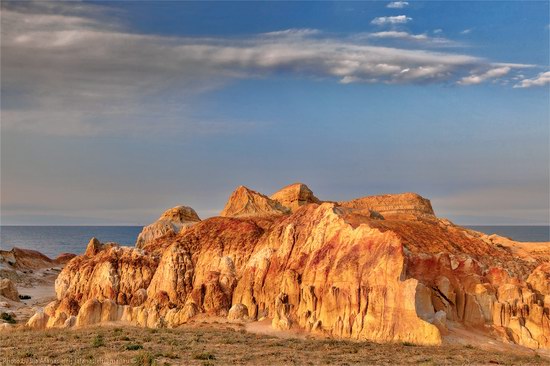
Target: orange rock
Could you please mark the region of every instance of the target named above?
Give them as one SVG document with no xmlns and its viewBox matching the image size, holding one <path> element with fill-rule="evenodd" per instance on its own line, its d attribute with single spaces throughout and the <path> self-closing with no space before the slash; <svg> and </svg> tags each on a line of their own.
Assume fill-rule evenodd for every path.
<svg viewBox="0 0 550 366">
<path fill-rule="evenodd" d="M 428 200 L 413 194 L 378 196 L 340 203 L 300 203 L 301 188 L 290 186 L 275 194 L 277 201 L 243 187 L 238 188 L 231 196 L 221 216 L 200 221 L 175 234 L 158 237 L 146 246 L 147 250 L 93 244 L 93 254 L 77 257 L 69 262 L 56 281 L 57 300 L 47 311 L 46 326 L 82 325 L 111 320 L 124 320 L 140 326 L 159 327 L 176 327 L 200 313 L 238 319 L 255 320 L 268 316 L 276 329 L 297 328 L 330 336 L 379 341 L 397 341 L 431 345 L 440 344 L 444 335 L 452 331 L 448 321 L 461 323 L 466 330 L 476 326 L 477 331 L 494 330 L 520 345 L 533 348 L 548 348 L 550 336 L 548 277 L 549 271 L 544 244 L 536 250 L 522 250 L 522 257 L 516 257 L 510 248 L 522 245 L 497 243 L 483 234 L 457 226 L 434 215 Z M 384 221 L 365 212 L 380 211 L 385 217 Z M 292 214 L 278 199 L 293 208 Z"/>
<path fill-rule="evenodd" d="M 10 279 L 6 278 L 1 278 L 0 281 L 0 296 L 2 296 L 13 301 L 20 302 L 18 290 L 14 284 Z"/>
<path fill-rule="evenodd" d="M 9 251 L 0 250 L 0 263 L 6 263 L 9 267 L 7 268 L 20 269 L 24 270 L 27 269 L 38 269 L 61 266 L 68 262 L 68 261 L 76 256 L 74 254 L 64 253 L 54 260 L 37 251 L 33 250 L 17 248 L 14 248 Z"/>
<path fill-rule="evenodd" d="M 273 194 L 270 198 L 278 202 L 282 205 L 289 208 L 294 211 L 300 207 L 307 204 L 314 203 L 319 204 L 321 202 L 305 184 L 301 183 L 294 183 L 283 188 L 277 192 Z"/>
<path fill-rule="evenodd" d="M 366 212 L 370 214 L 371 210 L 377 212 L 385 218 L 389 218 L 407 220 L 421 218 L 430 218 L 435 217 L 430 201 L 414 193 L 397 194 L 373 196 L 364 197 L 348 201 L 338 202 L 341 206 L 353 209 L 358 212 Z"/>
<path fill-rule="evenodd" d="M 239 186 L 231 195 L 220 215 L 226 217 L 243 217 L 264 216 L 279 215 L 289 213 L 290 209 L 264 195 L 243 186 Z"/>
<path fill-rule="evenodd" d="M 148 244 L 159 238 L 167 236 L 173 236 L 179 233 L 183 229 L 191 226 L 200 221 L 200 219 L 196 212 L 191 207 L 183 206 L 177 206 L 164 212 L 156 222 L 143 228 L 136 241 L 136 247 L 143 248 Z"/>
</svg>

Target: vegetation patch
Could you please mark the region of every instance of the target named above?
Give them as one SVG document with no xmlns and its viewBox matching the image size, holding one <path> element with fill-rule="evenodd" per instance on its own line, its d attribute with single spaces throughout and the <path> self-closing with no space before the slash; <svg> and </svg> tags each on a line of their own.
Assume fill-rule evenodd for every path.
<svg viewBox="0 0 550 366">
<path fill-rule="evenodd" d="M 143 349 L 143 345 L 139 344 L 130 344 L 125 346 L 125 349 L 129 351 L 133 351 Z"/>
<path fill-rule="evenodd" d="M 104 346 L 105 346 L 105 342 L 103 336 L 98 334 L 93 338 L 92 345 L 94 348 L 98 348 Z"/>
<path fill-rule="evenodd" d="M 10 324 L 15 324 L 16 322 L 12 315 L 5 312 L 4 312 L 0 314 L 0 319 L 1 319 Z"/>
<path fill-rule="evenodd" d="M 134 358 L 134 365 L 137 366 L 155 366 L 158 364 L 157 363 L 154 357 L 151 353 L 147 352 L 142 352 Z"/>
</svg>

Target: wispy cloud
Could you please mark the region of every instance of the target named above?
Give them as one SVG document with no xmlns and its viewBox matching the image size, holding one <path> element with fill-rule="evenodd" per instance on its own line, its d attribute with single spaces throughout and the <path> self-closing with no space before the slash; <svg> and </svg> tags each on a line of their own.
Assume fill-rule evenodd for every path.
<svg viewBox="0 0 550 366">
<path fill-rule="evenodd" d="M 402 31 L 384 31 L 382 32 L 378 32 L 370 34 L 371 37 L 376 38 L 398 38 L 412 40 L 427 40 L 428 38 L 426 34 L 417 34 L 417 35 Z"/>
<path fill-rule="evenodd" d="M 366 38 L 375 39 L 383 39 L 381 40 L 393 39 L 414 42 L 428 46 L 439 47 L 449 47 L 453 46 L 457 47 L 462 45 L 461 43 L 453 41 L 443 37 L 438 36 L 432 37 L 425 34 L 414 34 L 403 31 L 384 31 L 371 33 L 367 33 L 365 36 Z"/>
<path fill-rule="evenodd" d="M 536 77 L 529 79 L 524 79 L 515 85 L 514 84 L 514 88 L 527 88 L 539 86 L 544 86 L 550 84 L 550 71 L 546 71 L 548 72 L 543 72 L 539 73 Z"/>
<path fill-rule="evenodd" d="M 460 34 L 465 35 L 469 34 L 474 30 L 471 28 L 467 28 L 469 29 L 465 29 L 460 32 Z"/>
<path fill-rule="evenodd" d="M 289 29 L 264 33 L 262 35 L 269 36 L 277 37 L 282 36 L 289 36 L 302 37 L 316 35 L 321 33 L 320 31 L 316 29 L 304 28 L 296 29 L 298 28 L 292 28 L 290 29 Z"/>
<path fill-rule="evenodd" d="M 487 80 L 492 79 L 499 78 L 504 76 L 508 74 L 511 70 L 511 66 L 502 66 L 504 67 L 499 67 L 491 69 L 485 72 L 477 74 L 473 74 L 462 78 L 459 82 L 459 84 L 464 85 L 470 85 L 479 84 Z"/>
<path fill-rule="evenodd" d="M 371 23 L 375 25 L 387 25 L 404 24 L 408 22 L 412 21 L 412 18 L 408 17 L 405 15 L 400 15 L 396 16 L 378 17 L 372 20 Z"/>
<path fill-rule="evenodd" d="M 208 37 L 169 37 L 136 33 L 122 28 L 98 7 L 87 4 L 56 3 L 55 7 L 64 6 L 63 12 L 56 9 L 56 15 L 43 6 L 26 8 L 19 2 L 16 7 L 3 7 L 2 12 L 2 129 L 29 130 L 53 134 L 86 135 L 132 130 L 144 134 L 150 129 L 167 131 L 180 130 L 196 133 L 202 131 L 224 131 L 239 123 L 232 120 L 227 128 L 220 122 L 200 122 L 192 113 L 193 98 L 199 94 L 222 87 L 233 80 L 262 77 L 281 73 L 316 79 L 333 79 L 343 83 L 447 83 L 475 84 L 491 78 L 498 78 L 507 66 L 466 54 L 430 51 L 423 48 L 401 48 L 368 44 L 360 40 L 335 36 L 312 29 L 291 29 L 238 38 Z M 414 41 L 435 40 L 427 36 L 392 31 L 371 34 L 378 39 L 402 38 Z M 386 17 L 383 22 L 406 22 L 409 17 Z M 156 128 L 155 124 L 162 124 L 163 129 Z"/>
<path fill-rule="evenodd" d="M 405 7 L 409 5 L 410 4 L 406 1 L 393 1 L 395 2 L 391 2 L 385 7 L 389 8 L 400 9 Z"/>
</svg>

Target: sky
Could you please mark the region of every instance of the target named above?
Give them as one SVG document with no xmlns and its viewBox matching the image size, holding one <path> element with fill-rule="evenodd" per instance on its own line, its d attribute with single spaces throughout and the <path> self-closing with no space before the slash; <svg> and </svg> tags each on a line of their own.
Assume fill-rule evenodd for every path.
<svg viewBox="0 0 550 366">
<path fill-rule="evenodd" d="M 549 54 L 550 10 L 548 1 L 246 2 L 155 2 L 139 1 L 93 2 L 1 1 L 1 225 L 143 225 L 154 221 L 165 209 L 178 205 L 192 206 L 202 218 L 218 215 L 232 191 L 241 184 L 268 195 L 293 182 L 305 182 L 321 200 L 344 200 L 381 193 L 416 192 L 430 199 L 437 215 L 464 225 L 518 224 L 541 225 L 550 223 L 550 79 Z"/>
</svg>

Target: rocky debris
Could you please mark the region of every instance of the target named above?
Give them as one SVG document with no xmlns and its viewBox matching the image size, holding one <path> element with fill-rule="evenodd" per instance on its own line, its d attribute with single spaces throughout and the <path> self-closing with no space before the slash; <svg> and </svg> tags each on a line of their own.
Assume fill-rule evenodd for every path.
<svg viewBox="0 0 550 366">
<path fill-rule="evenodd" d="M 231 195 L 220 215 L 224 217 L 261 217 L 286 214 L 290 212 L 289 208 L 284 206 L 280 203 L 262 194 L 240 185 Z"/>
<path fill-rule="evenodd" d="M 436 218 L 429 200 L 415 193 L 403 193 L 401 194 L 393 194 L 370 196 L 360 198 L 349 201 L 343 201 L 338 203 L 343 207 L 349 208 L 359 213 L 363 212 L 368 215 L 373 211 L 381 215 L 386 218 L 405 220 L 415 220 L 419 218 L 427 219 L 428 218 Z"/>
<path fill-rule="evenodd" d="M 270 318 L 273 327 L 279 329 L 296 328 L 329 336 L 376 341 L 396 341 L 437 346 L 456 325 L 534 349 L 550 349 L 549 293 L 548 289 L 550 270 L 544 247 L 550 248 L 550 243 L 541 244 L 538 250 L 525 250 L 521 257 L 515 257 L 508 247 L 496 244 L 480 233 L 462 228 L 435 217 L 428 200 L 413 194 L 358 199 L 341 205 L 331 202 L 306 204 L 289 214 L 280 203 L 240 186 L 232 195 L 223 214 L 236 217 L 216 217 L 201 221 L 173 236 L 158 239 L 161 250 L 151 251 L 121 247 L 104 248 L 92 256 L 80 256 L 69 262 L 56 281 L 57 300 L 28 326 L 42 326 L 41 317 L 46 317 L 46 326 L 82 326 L 106 321 L 121 320 L 147 327 L 175 327 L 200 314 L 252 320 Z M 386 219 L 379 219 L 371 212 L 380 212 Z"/>
<path fill-rule="evenodd" d="M 136 247 L 141 248 L 145 247 L 149 243 L 159 238 L 166 236 L 173 236 L 179 233 L 183 229 L 191 226 L 200 221 L 200 219 L 196 212 L 191 207 L 183 206 L 177 206 L 164 212 L 157 221 L 143 228 L 137 239 Z"/>
<path fill-rule="evenodd" d="M 14 301 L 18 302 L 20 301 L 19 296 L 19 294 L 16 287 L 13 282 L 9 279 L 5 278 L 1 278 L 3 279 L 0 279 L 0 296 L 8 299 Z"/>
<path fill-rule="evenodd" d="M 41 307 L 55 299 L 54 282 L 62 267 L 73 258 L 74 254 L 65 253 L 52 260 L 38 251 L 16 248 L 9 251 L 0 251 L 0 301 L 0 313 L 5 313 L 13 314 L 14 320 L 18 323 L 24 323 Z"/>
<path fill-rule="evenodd" d="M 278 202 L 282 205 L 289 208 L 293 211 L 304 205 L 312 203 L 320 204 L 321 202 L 305 184 L 301 183 L 294 183 L 283 188 L 277 192 L 273 194 L 270 198 L 273 200 Z"/>
<path fill-rule="evenodd" d="M 232 305 L 232 306 L 229 310 L 227 318 L 229 319 L 227 320 L 243 320 L 248 319 L 248 308 L 244 305 L 239 303 Z"/>
<path fill-rule="evenodd" d="M 46 329 L 49 317 L 42 311 L 39 311 L 33 315 L 28 321 L 26 324 L 27 327 L 37 330 L 41 330 Z"/>
</svg>

